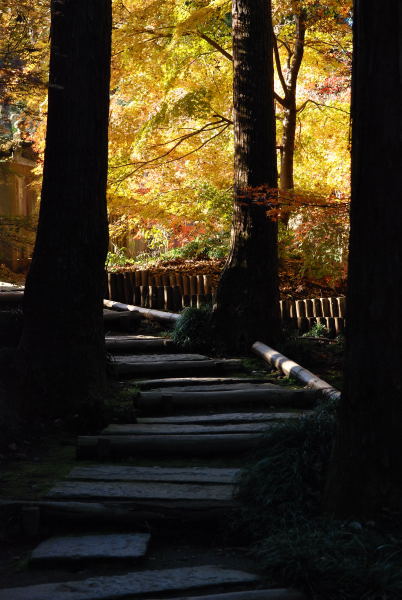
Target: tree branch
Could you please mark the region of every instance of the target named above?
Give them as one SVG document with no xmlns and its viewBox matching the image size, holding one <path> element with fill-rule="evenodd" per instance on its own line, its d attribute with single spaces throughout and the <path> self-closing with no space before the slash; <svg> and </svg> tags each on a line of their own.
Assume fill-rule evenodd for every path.
<svg viewBox="0 0 402 600">
<path fill-rule="evenodd" d="M 201 31 L 197 31 L 198 35 L 205 41 L 218 51 L 229 60 L 233 63 L 233 56 L 215 41 L 211 38 L 205 34 L 200 32 Z"/>
</svg>

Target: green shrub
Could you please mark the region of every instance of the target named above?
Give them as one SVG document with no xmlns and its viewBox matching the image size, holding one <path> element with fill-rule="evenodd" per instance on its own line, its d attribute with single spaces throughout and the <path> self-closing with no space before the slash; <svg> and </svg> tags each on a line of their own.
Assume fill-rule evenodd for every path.
<svg viewBox="0 0 402 600">
<path fill-rule="evenodd" d="M 319 511 L 322 491 L 325 484 L 325 478 L 335 432 L 335 405 L 330 402 L 321 407 L 311 416 L 279 423 L 272 428 L 261 443 L 255 463 L 241 475 L 237 490 L 237 497 L 241 503 L 240 520 L 242 528 L 255 540 L 280 528 L 292 526 L 297 520 L 315 516 Z"/>
<path fill-rule="evenodd" d="M 211 341 L 213 338 L 212 315 L 212 311 L 210 307 L 207 306 L 199 308 L 185 308 L 180 317 L 176 322 L 173 330 L 171 336 L 176 345 L 185 351 L 200 352 L 210 352 L 211 348 Z"/>
<path fill-rule="evenodd" d="M 357 522 L 339 522 L 326 520 L 302 521 L 290 529 L 283 529 L 264 540 L 257 549 L 257 556 L 271 584 L 281 586 L 290 586 L 303 590 L 312 600 L 399 600 L 402 596 L 402 541 L 375 529 L 373 524 L 361 524 Z"/>
</svg>

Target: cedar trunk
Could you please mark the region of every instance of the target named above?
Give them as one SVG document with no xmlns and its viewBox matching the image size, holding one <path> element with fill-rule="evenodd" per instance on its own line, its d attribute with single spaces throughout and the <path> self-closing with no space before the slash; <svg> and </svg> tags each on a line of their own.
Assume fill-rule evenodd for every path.
<svg viewBox="0 0 402 600">
<path fill-rule="evenodd" d="M 108 244 L 106 199 L 107 159 L 111 30 L 111 0 L 51 0 L 51 47 L 46 145 L 39 223 L 35 248 L 27 280 L 24 301 L 24 328 L 19 350 L 21 368 L 25 386 L 30 388 L 28 410 L 54 415 L 91 410 L 98 405 L 106 384 L 106 363 L 102 316 L 102 301 L 104 289 L 104 265 Z"/>
<path fill-rule="evenodd" d="M 259 339 L 272 343 L 278 339 L 280 327 L 277 264 L 277 223 L 268 215 L 270 190 L 277 188 L 275 121 L 273 99 L 272 30 L 270 2 L 264 0 L 233 0 L 234 119 L 235 143 L 235 191 L 231 251 L 218 286 L 215 319 L 218 336 L 234 351 L 249 350 L 253 342 Z"/>
<path fill-rule="evenodd" d="M 386 506 L 402 507 L 402 322 L 401 317 L 402 295 L 402 88 L 402 3 L 398 0 L 379 3 L 374 0 L 356 0 L 354 14 L 355 40 L 355 56 L 353 70 L 352 198 L 348 306 L 347 359 L 344 391 L 339 411 L 339 424 L 327 495 L 327 508 L 340 516 L 369 514 Z"/>
</svg>

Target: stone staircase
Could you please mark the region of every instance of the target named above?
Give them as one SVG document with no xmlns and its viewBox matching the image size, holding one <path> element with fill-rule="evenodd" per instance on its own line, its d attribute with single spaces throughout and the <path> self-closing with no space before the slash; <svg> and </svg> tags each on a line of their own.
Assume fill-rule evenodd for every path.
<svg viewBox="0 0 402 600">
<path fill-rule="evenodd" d="M 135 422 L 111 424 L 97 435 L 79 436 L 77 443 L 77 464 L 63 481 L 58 481 L 42 500 L 25 504 L 25 509 L 39 512 L 41 521 L 57 533 L 43 541 L 32 551 L 30 564 L 49 573 L 48 582 L 0 589 L 0 600 L 113 600 L 141 598 L 189 598 L 196 600 L 300 600 L 304 597 L 297 591 L 270 589 L 242 549 L 228 547 L 222 539 L 225 521 L 237 509 L 233 494 L 244 457 L 257 448 L 262 435 L 278 420 L 299 418 L 311 409 L 315 401 L 314 393 L 306 390 L 291 390 L 273 384 L 268 378 L 252 379 L 243 374 L 241 360 L 217 360 L 201 355 L 179 353 L 170 340 L 155 336 L 121 335 L 106 337 L 107 351 L 114 354 L 117 377 L 135 380 L 133 396 L 136 414 Z M 54 580 L 53 572 L 61 564 L 63 568 L 62 580 Z"/>
</svg>

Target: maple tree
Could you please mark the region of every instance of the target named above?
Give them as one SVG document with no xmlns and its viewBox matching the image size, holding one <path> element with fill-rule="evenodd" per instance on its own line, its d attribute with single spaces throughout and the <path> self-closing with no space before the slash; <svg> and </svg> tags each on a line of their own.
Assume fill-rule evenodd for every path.
<svg viewBox="0 0 402 600">
<path fill-rule="evenodd" d="M 201 232 L 214 234 L 230 228 L 233 179 L 232 55 L 230 4 L 229 0 L 144 0 L 113 0 L 114 15 L 110 125 L 108 205 L 112 240 L 116 246 L 125 246 L 128 235 L 168 240 L 184 241 Z M 294 215 L 289 235 L 280 224 L 280 244 L 303 258 L 302 269 L 334 276 L 343 270 L 344 261 L 331 260 L 335 253 L 325 252 L 322 235 L 325 222 L 332 218 L 327 209 L 301 211 L 297 197 L 313 192 L 326 198 L 339 198 L 341 204 L 349 193 L 348 104 L 350 49 L 350 4 L 348 0 L 330 2 L 324 7 L 311 0 L 290 1 L 273 3 L 273 20 L 277 43 L 277 59 L 276 94 L 290 109 L 276 102 L 278 129 L 278 161 L 282 163 L 279 186 L 284 192 L 295 189 L 295 202 L 287 195 L 282 204 L 282 221 L 287 221 L 289 212 Z M 35 41 L 34 51 L 24 55 L 28 71 L 44 74 L 47 69 L 46 2 L 36 3 L 24 0 L 27 18 L 42 24 L 30 39 Z M 36 85 L 37 92 L 20 97 L 35 120 L 32 130 L 36 149 L 43 154 L 46 110 L 45 89 Z M 292 64 L 301 30 L 297 24 L 302 19 L 304 25 L 303 56 L 296 78 Z M 322 251 L 318 257 L 320 268 L 314 270 L 313 239 Z M 301 232 L 310 225 L 311 245 L 303 244 Z M 347 222 L 341 206 L 338 217 L 343 223 L 346 240 Z M 19 17 L 16 7 L 8 0 L 14 16 Z M 16 87 L 24 86 L 21 72 Z M 12 20 L 7 36 L 12 39 Z M 189 235 L 180 234 L 182 225 Z M 344 244 L 338 255 L 345 255 Z M 296 106 L 296 115 L 288 118 Z"/>
</svg>

